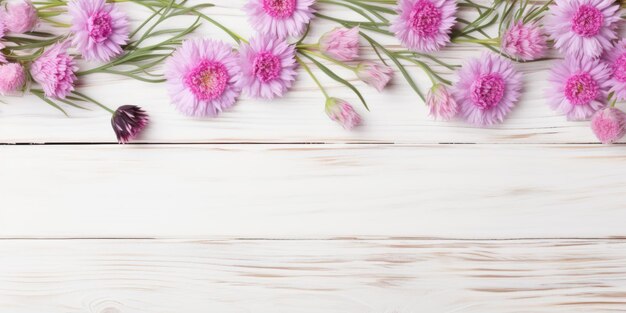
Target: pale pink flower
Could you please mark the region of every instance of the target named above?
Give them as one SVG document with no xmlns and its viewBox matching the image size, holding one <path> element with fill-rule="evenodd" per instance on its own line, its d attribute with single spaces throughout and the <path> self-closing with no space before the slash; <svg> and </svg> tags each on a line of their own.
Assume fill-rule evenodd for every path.
<svg viewBox="0 0 626 313">
<path fill-rule="evenodd" d="M 140 134 L 147 125 L 149 121 L 148 115 L 144 110 L 137 106 L 131 105 L 122 105 L 113 114 L 111 121 L 112 126 L 119 143 L 125 144 L 134 139 Z"/>
<path fill-rule="evenodd" d="M 618 109 L 609 107 L 597 111 L 593 116 L 591 122 L 591 128 L 598 139 L 605 144 L 610 144 L 622 138 L 626 133 L 626 114 Z"/>
<path fill-rule="evenodd" d="M 5 48 L 5 46 L 2 42 L 2 38 L 4 37 L 5 33 L 5 25 L 3 20 L 1 18 L 0 21 L 0 63 L 4 63 L 8 61 L 6 60 L 5 56 L 2 54 L 1 50 Z"/>
<path fill-rule="evenodd" d="M 322 35 L 319 41 L 319 49 L 326 55 L 340 61 L 351 61 L 358 57 L 359 53 L 359 27 L 354 27 L 352 28 L 336 28 Z"/>
<path fill-rule="evenodd" d="M 557 62 L 553 65 L 548 80 L 552 84 L 551 88 L 546 90 L 546 94 L 549 99 L 550 106 L 555 110 L 567 116 L 568 120 L 585 120 L 589 118 L 598 110 L 605 107 L 608 94 L 609 85 L 608 81 L 612 72 L 602 61 L 581 57 L 569 57 L 562 61 Z"/>
<path fill-rule="evenodd" d="M 608 65 L 611 72 L 611 77 L 609 81 L 610 88 L 609 92 L 613 92 L 617 100 L 626 100 L 626 39 L 622 39 L 616 43 L 614 47 L 606 51 L 603 56 L 603 60 Z"/>
<path fill-rule="evenodd" d="M 437 51 L 450 42 L 450 34 L 456 21 L 455 15 L 457 10 L 456 0 L 399 0 L 396 10 L 397 12 L 397 17 L 392 23 L 390 29 L 401 42 L 405 46 L 412 50 L 420 52 L 432 52 Z"/>
<path fill-rule="evenodd" d="M 38 22 L 38 18 L 37 11 L 30 0 L 16 0 L 7 2 L 6 8 L 0 15 L 4 21 L 6 29 L 10 32 L 17 33 L 23 33 L 31 31 L 34 29 Z"/>
<path fill-rule="evenodd" d="M 346 129 L 350 130 L 361 124 L 361 117 L 347 101 L 341 99 L 335 98 L 328 98 L 326 104 L 325 108 L 326 112 L 330 119 L 337 122 Z"/>
<path fill-rule="evenodd" d="M 239 52 L 242 75 L 238 83 L 244 94 L 256 98 L 272 99 L 276 97 L 282 97 L 285 93 L 292 85 L 295 80 L 297 74 L 296 70 L 297 64 L 295 58 L 296 51 L 294 46 L 289 44 L 283 39 L 278 39 L 274 37 L 264 36 L 258 36 L 251 39 L 248 44 L 242 44 Z"/>
<path fill-rule="evenodd" d="M 123 50 L 121 46 L 126 44 L 129 38 L 129 25 L 127 17 L 125 13 L 118 9 L 116 5 L 112 3 L 106 3 L 106 0 L 71 0 L 68 4 L 68 10 L 72 18 L 72 26 L 73 38 L 72 42 L 78 49 L 82 55 L 87 60 L 96 60 L 106 62 L 121 54 Z"/>
<path fill-rule="evenodd" d="M 41 85 L 47 97 L 63 99 L 74 89 L 74 82 L 76 79 L 75 71 L 78 69 L 73 58 L 66 52 L 70 42 L 66 42 L 58 43 L 53 45 L 31 64 L 30 73 L 34 80 Z"/>
<path fill-rule="evenodd" d="M 458 72 L 459 79 L 454 88 L 454 95 L 460 107 L 460 114 L 468 123 L 483 127 L 503 122 L 505 118 L 520 100 L 522 85 L 522 75 L 516 71 L 511 61 L 492 53 L 485 53 L 479 58 L 470 59 Z"/>
<path fill-rule="evenodd" d="M 240 93 L 240 89 L 236 83 L 241 77 L 238 55 L 233 51 L 232 46 L 220 41 L 205 39 L 185 40 L 165 63 L 165 74 L 169 94 L 173 104 L 180 112 L 192 116 L 217 116 L 220 112 L 233 106 Z"/>
<path fill-rule="evenodd" d="M 302 35 L 313 16 L 314 11 L 312 7 L 314 0 L 249 0 L 244 9 L 248 15 L 248 19 L 253 28 L 260 34 L 274 36 L 282 39 L 289 36 L 296 37 Z"/>
<path fill-rule="evenodd" d="M 612 46 L 611 41 L 617 38 L 617 27 L 620 19 L 619 4 L 614 0 L 555 0 L 553 5 L 550 6 L 549 12 L 545 18 L 545 27 L 551 38 L 555 41 L 554 46 L 562 53 L 576 57 L 586 57 L 595 58 L 600 56 L 604 50 Z"/>
<path fill-rule="evenodd" d="M 536 23 L 525 24 L 520 20 L 509 27 L 504 33 L 501 42 L 501 47 L 502 51 L 510 56 L 510 57 L 525 61 L 530 61 L 538 59 L 545 55 L 547 48 L 547 39 L 542 30 Z"/>
<path fill-rule="evenodd" d="M 367 61 L 359 63 L 356 69 L 357 77 L 363 81 L 367 84 L 375 88 L 379 91 L 382 91 L 389 82 L 393 76 L 393 69 L 387 66 L 373 62 Z"/>
<path fill-rule="evenodd" d="M 17 63 L 9 63 L 7 64 L 0 65 L 0 95 L 4 96 L 13 94 L 23 87 L 25 80 L 25 72 L 24 68 L 21 64 Z"/>
<path fill-rule="evenodd" d="M 429 109 L 429 113 L 431 117 L 445 121 L 449 120 L 456 116 L 459 110 L 458 104 L 451 94 L 446 86 L 442 84 L 435 84 L 429 91 L 426 98 L 426 103 Z"/>
</svg>

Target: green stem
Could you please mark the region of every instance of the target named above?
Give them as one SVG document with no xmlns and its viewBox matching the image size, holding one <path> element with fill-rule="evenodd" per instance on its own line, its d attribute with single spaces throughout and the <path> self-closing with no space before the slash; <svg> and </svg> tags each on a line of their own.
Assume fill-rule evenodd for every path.
<svg viewBox="0 0 626 313">
<path fill-rule="evenodd" d="M 73 91 L 74 94 L 87 100 L 95 104 L 104 109 L 114 115 L 115 111 L 111 109 L 97 101 L 83 94 L 76 91 Z"/>
<path fill-rule="evenodd" d="M 307 72 L 317 85 L 325 97 L 326 100 L 330 99 L 330 97 L 326 91 L 325 89 L 317 78 L 312 72 L 306 63 L 302 61 L 303 60 L 296 56 L 297 61 L 304 69 Z"/>
<path fill-rule="evenodd" d="M 357 67 L 353 67 L 346 64 L 342 62 L 326 56 L 320 53 L 319 53 L 304 49 L 303 49 L 299 52 L 303 53 L 321 58 L 341 66 L 354 72 L 358 71 L 357 70 Z"/>
<path fill-rule="evenodd" d="M 500 42 L 500 38 L 479 39 L 472 39 L 454 38 L 451 42 L 458 43 L 474 43 L 490 45 L 495 46 L 499 46 Z"/>
</svg>

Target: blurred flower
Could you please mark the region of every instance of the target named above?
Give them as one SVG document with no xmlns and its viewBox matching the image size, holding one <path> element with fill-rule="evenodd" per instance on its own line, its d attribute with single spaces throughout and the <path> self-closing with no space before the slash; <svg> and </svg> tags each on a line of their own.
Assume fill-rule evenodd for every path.
<svg viewBox="0 0 626 313">
<path fill-rule="evenodd" d="M 0 95 L 4 96 L 12 94 L 22 88 L 25 82 L 25 72 L 24 68 L 21 64 L 17 63 L 9 63 L 7 64 L 0 65 Z"/>
<path fill-rule="evenodd" d="M 614 47 L 606 51 L 603 56 L 603 60 L 608 65 L 611 72 L 611 77 L 609 81 L 610 88 L 609 92 L 613 92 L 617 100 L 626 100 L 626 39 L 622 39 L 616 43 Z"/>
<path fill-rule="evenodd" d="M 535 23 L 525 24 L 521 21 L 518 21 L 506 30 L 502 38 L 501 45 L 502 51 L 514 58 L 521 60 L 528 61 L 539 59 L 545 55 L 547 48 L 547 39 L 544 35 L 542 29 Z"/>
<path fill-rule="evenodd" d="M 610 144 L 622 138 L 626 133 L 626 114 L 618 109 L 611 107 L 598 110 L 593 116 L 591 122 L 591 128 L 598 139 L 605 144 Z"/>
<path fill-rule="evenodd" d="M 1 41 L 5 34 L 5 25 L 3 19 L 0 19 L 0 49 L 1 50 L 5 48 L 5 46 Z M 4 63 L 8 61 L 6 59 L 5 57 L 2 53 L 0 50 L 0 52 L 0 63 Z"/>
<path fill-rule="evenodd" d="M 514 68 L 512 62 L 492 53 L 484 53 L 481 57 L 469 60 L 458 72 L 459 80 L 455 86 L 454 95 L 460 107 L 460 114 L 469 123 L 483 127 L 502 122 L 507 114 L 511 111 L 520 99 L 522 86 L 522 77 Z"/>
<path fill-rule="evenodd" d="M 290 36 L 294 37 L 301 36 L 304 32 L 306 27 L 313 16 L 314 10 L 310 7 L 314 4 L 314 0 L 249 0 L 244 9 L 248 15 L 248 19 L 253 28 L 260 34 L 265 35 L 271 35 L 283 39 Z"/>
<path fill-rule="evenodd" d="M 578 57 L 582 56 L 594 58 L 598 57 L 602 54 L 603 50 L 611 47 L 611 41 L 617 38 L 617 28 L 620 18 L 619 5 L 613 0 L 555 0 L 553 5 L 550 6 L 549 12 L 546 16 L 545 27 L 554 43 L 555 48 L 565 54 Z"/>
<path fill-rule="evenodd" d="M 336 28 L 322 35 L 319 41 L 319 49 L 326 55 L 340 61 L 351 61 L 358 57 L 359 51 L 359 26 L 348 29 L 349 28 Z"/>
<path fill-rule="evenodd" d="M 137 136 L 147 125 L 149 121 L 148 116 L 144 110 L 137 106 L 131 105 L 123 105 L 116 110 L 111 118 L 111 122 L 113 129 L 116 134 L 119 143 L 127 143 L 131 140 L 137 137 Z"/>
<path fill-rule="evenodd" d="M 86 60 L 95 60 L 107 62 L 123 52 L 121 46 L 126 44 L 129 38 L 129 26 L 127 17 L 116 5 L 111 3 L 107 4 L 105 0 L 71 0 L 68 4 L 68 11 L 71 15 L 72 19 L 73 45 L 75 45 Z"/>
<path fill-rule="evenodd" d="M 180 112 L 192 116 L 215 116 L 220 112 L 233 106 L 240 93 L 240 89 L 236 84 L 241 75 L 238 57 L 233 51 L 232 46 L 223 42 L 207 39 L 185 40 L 165 63 L 165 74 L 169 94 L 173 104 Z"/>
<path fill-rule="evenodd" d="M 66 51 L 70 43 L 66 41 L 59 43 L 53 45 L 31 64 L 30 73 L 34 80 L 42 86 L 46 96 L 54 98 L 64 99 L 70 92 L 74 90 L 74 82 L 76 79 L 75 71 L 78 69 L 73 58 Z"/>
<path fill-rule="evenodd" d="M 244 94 L 256 98 L 272 99 L 276 97 L 282 97 L 286 91 L 290 88 L 295 80 L 297 74 L 296 70 L 297 64 L 295 58 L 295 48 L 284 40 L 262 35 L 250 39 L 249 44 L 242 44 L 240 48 L 240 63 L 242 74 L 241 78 L 238 83 Z"/>
<path fill-rule="evenodd" d="M 550 106 L 559 112 L 566 115 L 569 120 L 585 120 L 589 118 L 598 110 L 606 106 L 606 100 L 608 96 L 609 83 L 608 83 L 611 73 L 610 69 L 601 61 L 582 57 L 567 57 L 565 60 L 557 62 L 553 65 L 548 80 L 553 86 L 547 92 Z"/>
<path fill-rule="evenodd" d="M 429 91 L 426 98 L 426 103 L 429 108 L 429 113 L 431 117 L 442 120 L 447 121 L 455 117 L 459 110 L 457 103 L 450 93 L 446 86 L 442 84 L 435 84 Z"/>
<path fill-rule="evenodd" d="M 393 75 L 393 69 L 387 66 L 368 61 L 364 61 L 359 64 L 356 69 L 356 73 L 359 79 L 363 81 L 367 84 L 375 88 L 379 91 L 382 91 L 391 79 Z"/>
<path fill-rule="evenodd" d="M 350 130 L 357 126 L 361 125 L 361 118 L 360 116 L 347 101 L 341 99 L 335 98 L 328 98 L 325 107 L 326 112 L 330 119 L 337 122 L 346 129 Z"/>
<path fill-rule="evenodd" d="M 11 1 L 7 3 L 6 8 L 0 15 L 4 21 L 5 27 L 9 32 L 18 33 L 23 33 L 32 31 L 37 24 L 38 20 L 37 11 L 30 0 L 17 0 L 15 1 Z"/>
<path fill-rule="evenodd" d="M 455 15 L 457 10 L 456 0 L 399 0 L 397 8 L 397 17 L 392 23 L 390 29 L 403 44 L 410 49 L 419 52 L 432 52 L 437 51 L 450 42 L 450 33 L 456 21 Z"/>
</svg>

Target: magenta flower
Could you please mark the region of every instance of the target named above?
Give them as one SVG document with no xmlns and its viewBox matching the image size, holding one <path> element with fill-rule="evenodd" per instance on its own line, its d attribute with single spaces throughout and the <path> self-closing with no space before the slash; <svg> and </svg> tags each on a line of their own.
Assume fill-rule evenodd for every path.
<svg viewBox="0 0 626 313">
<path fill-rule="evenodd" d="M 248 19 L 253 28 L 260 34 L 274 36 L 282 39 L 290 36 L 295 37 L 300 36 L 304 33 L 306 26 L 312 18 L 314 11 L 311 6 L 314 4 L 315 0 L 249 0 L 244 9 L 248 15 Z"/>
<path fill-rule="evenodd" d="M 322 35 L 319 41 L 319 48 L 321 52 L 330 57 L 340 61 L 351 61 L 358 57 L 359 53 L 359 27 L 355 27 L 351 28 L 336 28 Z"/>
<path fill-rule="evenodd" d="M 64 99 L 70 92 L 74 90 L 74 82 L 76 79 L 75 71 L 78 69 L 73 58 L 66 52 L 70 42 L 66 42 L 58 43 L 53 45 L 31 64 L 30 73 L 34 80 L 41 85 L 46 96 L 53 98 Z"/>
<path fill-rule="evenodd" d="M 428 107 L 430 116 L 436 119 L 440 119 L 446 122 L 456 116 L 459 110 L 459 107 L 456 101 L 448 90 L 446 86 L 442 84 L 435 84 L 429 91 L 426 98 L 426 104 Z"/>
<path fill-rule="evenodd" d="M 614 0 L 555 0 L 554 4 L 550 6 L 549 13 L 546 17 L 545 27 L 550 36 L 555 42 L 555 46 L 561 53 L 577 57 L 583 56 L 593 58 L 598 57 L 602 54 L 603 50 L 611 47 L 611 41 L 617 38 L 616 30 L 620 19 L 619 6 Z"/>
<path fill-rule="evenodd" d="M 511 57 L 514 58 L 525 61 L 530 61 L 538 59 L 545 55 L 547 48 L 547 39 L 542 30 L 536 23 L 525 24 L 520 20 L 509 27 L 504 33 L 501 42 L 501 47 L 502 51 Z"/>
<path fill-rule="evenodd" d="M 96 60 L 106 62 L 119 55 L 123 52 L 121 46 L 126 44 L 129 38 L 129 24 L 126 15 L 113 4 L 107 4 L 105 0 L 73 0 L 68 3 L 68 11 L 72 17 L 73 45 L 77 47 L 80 52 L 86 60 Z"/>
<path fill-rule="evenodd" d="M 25 82 L 25 72 L 24 68 L 21 64 L 17 63 L 10 63 L 6 64 L 0 65 L 0 95 L 4 96 L 13 94 L 23 87 Z"/>
<path fill-rule="evenodd" d="M 175 107 L 184 114 L 192 116 L 214 116 L 226 109 L 232 107 L 241 92 L 236 83 L 241 77 L 238 55 L 233 50 L 231 46 L 223 42 L 206 39 L 196 39 L 194 40 L 186 40 L 182 44 L 165 63 L 165 76 L 167 80 L 167 86 L 170 97 Z"/>
<path fill-rule="evenodd" d="M 347 101 L 341 99 L 335 98 L 328 98 L 325 107 L 326 112 L 330 119 L 339 123 L 343 127 L 348 130 L 355 128 L 361 124 L 361 117 Z"/>
<path fill-rule="evenodd" d="M 622 138 L 626 133 L 626 114 L 618 109 L 610 107 L 597 111 L 593 116 L 591 122 L 591 128 L 598 139 L 605 144 L 610 144 Z"/>
<path fill-rule="evenodd" d="M 289 44 L 284 40 L 266 36 L 258 36 L 251 39 L 249 44 L 242 44 L 240 50 L 240 63 L 242 75 L 238 83 L 244 94 L 256 98 L 272 99 L 276 97 L 282 97 L 286 91 L 290 88 L 295 80 L 297 74 L 296 69 L 297 64 L 295 58 L 295 47 Z"/>
<path fill-rule="evenodd" d="M 585 120 L 589 118 L 598 110 L 606 106 L 606 101 L 608 94 L 609 84 L 609 80 L 611 73 L 610 69 L 600 61 L 582 57 L 569 57 L 562 61 L 554 64 L 548 80 L 551 82 L 552 86 L 547 92 L 551 107 L 561 113 L 566 115 L 569 120 Z"/>
<path fill-rule="evenodd" d="M 18 33 L 25 33 L 33 30 L 37 24 L 38 20 L 37 11 L 30 0 L 17 0 L 15 1 L 11 1 L 7 3 L 6 8 L 0 15 L 4 21 L 5 27 L 9 32 Z"/>
<path fill-rule="evenodd" d="M 148 124 L 149 120 L 148 116 L 144 110 L 137 106 L 131 105 L 123 105 L 114 112 L 111 119 L 111 123 L 119 143 L 124 144 L 136 138 L 139 134 Z"/>
<path fill-rule="evenodd" d="M 450 42 L 450 33 L 456 21 L 455 15 L 457 10 L 456 0 L 399 0 L 396 10 L 399 16 L 392 23 L 390 29 L 401 42 L 410 49 L 419 52 L 432 52 L 437 51 Z"/>
<path fill-rule="evenodd" d="M 614 47 L 609 50 L 607 50 L 603 56 L 603 60 L 608 65 L 611 72 L 611 77 L 609 81 L 610 88 L 609 92 L 613 92 L 617 100 L 626 100 L 626 39 L 623 39 L 616 43 Z"/>
<path fill-rule="evenodd" d="M 470 59 L 458 72 L 459 79 L 454 89 L 454 96 L 460 107 L 460 114 L 467 122 L 479 126 L 487 126 L 502 122 L 507 114 L 512 110 L 520 98 L 522 86 L 521 74 L 514 69 L 512 62 L 492 53 L 485 53 L 479 58 Z"/>
<path fill-rule="evenodd" d="M 379 92 L 383 90 L 389 82 L 393 76 L 393 69 L 387 66 L 368 61 L 365 61 L 358 64 L 356 71 L 357 77 L 363 81 L 367 84 L 377 89 Z"/>
</svg>

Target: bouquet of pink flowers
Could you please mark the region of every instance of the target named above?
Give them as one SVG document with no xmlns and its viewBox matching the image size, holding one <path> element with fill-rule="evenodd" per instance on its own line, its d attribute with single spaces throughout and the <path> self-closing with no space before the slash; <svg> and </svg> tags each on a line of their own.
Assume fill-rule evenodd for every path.
<svg viewBox="0 0 626 313">
<path fill-rule="evenodd" d="M 138 106 L 124 105 L 114 111 L 81 92 L 75 83 L 83 76 L 98 73 L 122 75 L 149 83 L 165 83 L 173 106 L 184 115 L 213 117 L 233 106 L 241 96 L 269 100 L 285 96 L 301 71 L 310 75 L 324 97 L 325 110 L 330 119 L 349 129 L 359 126 L 362 119 L 349 102 L 332 96 L 314 73 L 321 73 L 350 89 L 367 109 L 366 98 L 348 77 L 338 74 L 334 67 L 345 69 L 365 84 L 382 93 L 396 71 L 426 104 L 432 117 L 444 121 L 459 118 L 480 128 L 502 123 L 519 102 L 523 89 L 523 76 L 516 68 L 516 62 L 553 61 L 549 82 L 553 86 L 548 96 L 550 106 L 571 120 L 591 120 L 591 129 L 604 144 L 614 142 L 625 135 L 626 114 L 615 107 L 616 102 L 626 99 L 626 41 L 618 39 L 617 28 L 620 21 L 620 4 L 613 0 L 556 0 L 534 5 L 528 0 L 493 0 L 489 6 L 466 0 L 250 0 L 243 7 L 256 34 L 247 40 L 203 12 L 210 4 L 189 5 L 186 0 L 125 0 L 150 10 L 152 15 L 132 30 L 126 15 L 113 0 L 45 0 L 34 4 L 26 0 L 12 0 L 1 4 L 0 17 L 0 95 L 18 95 L 28 92 L 62 111 L 62 104 L 78 107 L 91 103 L 112 113 L 112 124 L 119 142 L 124 143 L 136 137 L 148 123 L 148 115 Z M 455 42 L 483 45 L 485 53 L 460 65 L 445 63 L 435 54 Z M 184 39 L 204 22 L 217 26 L 232 38 L 232 43 L 202 38 Z M 325 19 L 338 25 L 311 42 L 308 35 L 316 19 Z M 162 28 L 162 22 L 175 16 L 190 16 L 189 26 L 179 29 Z M 361 42 L 377 55 L 377 61 L 359 61 Z M 346 8 L 354 13 L 354 20 L 332 15 L 332 6 Z M 402 45 L 398 50 L 379 43 L 382 37 L 390 37 Z M 429 88 L 419 87 L 415 75 L 423 74 L 431 81 Z M 552 47 L 565 56 L 555 61 L 545 58 Z M 85 60 L 91 67 L 79 68 L 76 59 Z M 406 64 L 418 67 L 422 72 L 411 72 Z M 38 31 L 43 23 L 53 31 Z M 457 79 L 444 78 L 454 74 Z M 163 62 L 163 72 L 157 72 Z"/>
</svg>

